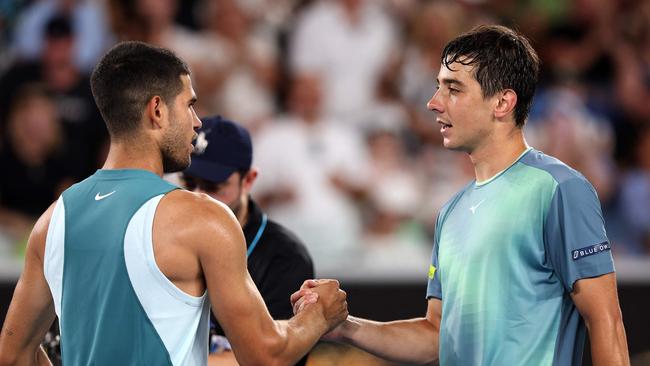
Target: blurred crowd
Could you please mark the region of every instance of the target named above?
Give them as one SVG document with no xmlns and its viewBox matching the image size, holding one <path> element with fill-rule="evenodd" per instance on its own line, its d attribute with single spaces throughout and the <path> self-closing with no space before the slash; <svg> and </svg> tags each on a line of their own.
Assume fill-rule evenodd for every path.
<svg viewBox="0 0 650 366">
<path fill-rule="evenodd" d="M 199 117 L 219 114 L 247 126 L 254 138 L 254 164 L 260 172 L 254 195 L 271 217 L 295 231 L 307 244 L 317 264 L 369 265 L 376 267 L 428 265 L 436 212 L 452 195 L 474 177 L 468 156 L 443 149 L 434 114 L 425 107 L 434 90 L 442 48 L 452 38 L 478 24 L 497 23 L 512 26 L 528 36 L 543 60 L 541 80 L 526 129 L 527 140 L 533 147 L 555 156 L 582 172 L 593 184 L 599 195 L 616 256 L 650 255 L 650 2 L 641 0 L 311 0 L 65 0 L 7 1 L 0 4 L 0 256 L 20 253 L 34 220 L 65 188 L 95 172 L 107 152 L 107 132 L 91 97 L 88 76 L 99 57 L 119 40 L 139 40 L 172 49 L 191 66 Z"/>
</svg>

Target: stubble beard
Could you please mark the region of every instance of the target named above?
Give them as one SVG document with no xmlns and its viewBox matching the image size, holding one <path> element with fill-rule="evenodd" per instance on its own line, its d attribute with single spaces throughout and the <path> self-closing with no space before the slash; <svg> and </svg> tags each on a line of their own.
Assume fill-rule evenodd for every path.
<svg viewBox="0 0 650 366">
<path fill-rule="evenodd" d="M 185 151 L 186 144 L 184 142 L 185 138 L 183 132 L 180 127 L 181 125 L 179 121 L 178 122 L 172 112 L 170 115 L 170 120 L 171 126 L 163 140 L 161 151 L 162 156 L 163 170 L 166 173 L 170 173 L 182 171 L 189 167 L 191 160 L 190 154 Z"/>
</svg>

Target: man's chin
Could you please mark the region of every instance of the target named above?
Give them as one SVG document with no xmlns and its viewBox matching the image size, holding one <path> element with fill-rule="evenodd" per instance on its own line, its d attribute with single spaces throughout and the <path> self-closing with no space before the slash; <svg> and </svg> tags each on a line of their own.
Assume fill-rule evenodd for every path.
<svg viewBox="0 0 650 366">
<path fill-rule="evenodd" d="M 445 148 L 452 151 L 459 152 L 471 153 L 471 149 L 470 149 L 466 146 L 461 145 L 457 144 L 454 144 L 444 139 L 443 144 L 444 148 Z"/>
<path fill-rule="evenodd" d="M 169 160 L 164 160 L 163 163 L 163 170 L 165 174 L 172 173 L 180 172 L 185 170 L 189 167 L 191 162 L 191 158 L 189 156 L 187 159 L 183 161 Z"/>
<path fill-rule="evenodd" d="M 460 149 L 460 147 L 455 144 L 447 138 L 444 138 L 443 141 L 443 147 L 450 150 L 455 151 L 461 150 Z"/>
</svg>

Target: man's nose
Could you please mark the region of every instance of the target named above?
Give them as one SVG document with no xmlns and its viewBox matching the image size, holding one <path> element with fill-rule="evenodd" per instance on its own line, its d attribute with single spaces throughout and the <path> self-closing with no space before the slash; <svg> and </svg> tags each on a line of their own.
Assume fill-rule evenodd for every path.
<svg viewBox="0 0 650 366">
<path fill-rule="evenodd" d="M 437 90 L 432 96 L 430 100 L 427 103 L 427 109 L 441 113 L 443 112 L 443 108 L 442 104 L 438 98 L 437 95 L 438 97 L 439 90 Z"/>
</svg>

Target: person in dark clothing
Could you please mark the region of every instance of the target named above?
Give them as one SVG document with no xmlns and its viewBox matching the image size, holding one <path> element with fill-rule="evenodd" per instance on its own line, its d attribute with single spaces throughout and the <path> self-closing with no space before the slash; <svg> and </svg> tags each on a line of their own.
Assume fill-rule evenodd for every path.
<svg viewBox="0 0 650 366">
<path fill-rule="evenodd" d="M 218 117 L 202 118 L 203 127 L 199 130 L 191 165 L 182 175 L 188 190 L 205 193 L 230 207 L 242 226 L 247 245 L 248 269 L 255 284 L 258 288 L 272 316 L 277 319 L 288 319 L 294 314 L 289 300 L 291 294 L 306 280 L 314 277 L 314 273 L 312 260 L 304 244 L 290 231 L 268 218 L 250 197 L 250 192 L 258 174 L 257 170 L 251 167 L 252 159 L 252 144 L 248 131 L 234 122 Z M 223 332 L 213 318 L 214 327 L 211 331 L 211 338 L 209 364 L 221 365 L 236 364 L 233 354 L 227 341 L 223 336 Z M 306 362 L 306 357 L 297 364 L 303 366 Z"/>
<path fill-rule="evenodd" d="M 12 242 L 19 243 L 25 241 L 38 217 L 58 196 L 66 188 L 74 182 L 67 171 L 62 151 L 61 123 L 53 98 L 41 84 L 27 84 L 18 90 L 8 115 L 7 132 L 0 140 L 0 168 L 2 172 L 0 179 L 0 231 L 4 232 Z"/>
<path fill-rule="evenodd" d="M 57 15 L 48 21 L 44 29 L 44 47 L 39 59 L 33 61 L 17 60 L 0 78 L 0 135 L 7 129 L 9 108 L 14 103 L 19 90 L 28 84 L 38 83 L 43 84 L 52 97 L 61 121 L 62 137 L 62 152 L 68 169 L 75 181 L 79 181 L 94 173 L 102 164 L 108 142 L 108 134 L 100 114 L 94 102 L 90 87 L 89 76 L 78 69 L 74 62 L 75 37 L 71 19 L 64 15 Z M 38 209 L 39 214 L 44 209 Z"/>
</svg>

